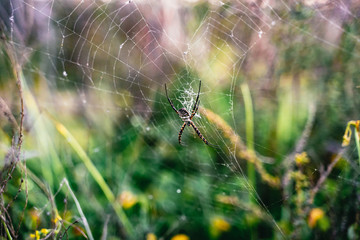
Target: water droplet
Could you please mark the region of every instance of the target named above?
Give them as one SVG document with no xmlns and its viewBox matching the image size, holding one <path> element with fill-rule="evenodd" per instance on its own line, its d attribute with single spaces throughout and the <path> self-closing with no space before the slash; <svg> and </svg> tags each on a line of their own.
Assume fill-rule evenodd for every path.
<svg viewBox="0 0 360 240">
<path fill-rule="evenodd" d="M 150 127 L 146 127 L 146 131 L 150 131 Z"/>
<path fill-rule="evenodd" d="M 259 38 L 262 38 L 263 31 L 259 31 L 258 34 Z"/>
<path fill-rule="evenodd" d="M 68 75 L 66 71 L 63 71 L 63 76 L 65 77 L 69 76 Z"/>
<path fill-rule="evenodd" d="M 271 24 L 273 26 L 277 23 L 274 21 L 272 21 Z"/>
<path fill-rule="evenodd" d="M 86 99 L 83 99 L 82 103 L 83 101 L 83 104 L 85 104 L 87 103 Z"/>
<path fill-rule="evenodd" d="M 176 191 L 178 194 L 181 193 L 181 189 L 177 189 Z"/>
</svg>

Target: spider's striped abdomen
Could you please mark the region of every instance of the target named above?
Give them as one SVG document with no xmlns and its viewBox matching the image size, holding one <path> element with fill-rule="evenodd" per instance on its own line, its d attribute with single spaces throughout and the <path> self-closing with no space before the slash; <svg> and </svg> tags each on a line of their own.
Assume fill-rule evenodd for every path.
<svg viewBox="0 0 360 240">
<path fill-rule="evenodd" d="M 178 113 L 180 117 L 182 120 L 182 121 L 186 122 L 190 121 L 190 113 L 184 108 L 182 108 L 178 110 Z M 189 126 L 189 122 L 187 125 Z"/>
</svg>

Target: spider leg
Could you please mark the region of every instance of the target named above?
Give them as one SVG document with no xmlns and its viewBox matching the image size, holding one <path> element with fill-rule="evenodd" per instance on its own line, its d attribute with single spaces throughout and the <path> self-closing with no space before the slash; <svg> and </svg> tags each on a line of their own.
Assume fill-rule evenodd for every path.
<svg viewBox="0 0 360 240">
<path fill-rule="evenodd" d="M 196 112 L 198 107 L 199 96 L 201 87 L 201 79 L 199 83 L 199 88 L 196 100 L 194 106 L 192 110 L 192 112 L 191 116 L 195 115 Z"/>
<path fill-rule="evenodd" d="M 199 100 L 196 108 L 194 112 L 191 114 L 190 119 L 191 121 L 193 117 L 194 117 L 198 110 L 200 104 L 200 100 Z"/>
<path fill-rule="evenodd" d="M 167 98 L 170 104 L 174 111 L 178 114 L 178 112 L 174 106 L 172 102 L 168 96 L 167 87 L 165 82 L 165 90 Z"/>
<path fill-rule="evenodd" d="M 202 141 L 206 144 L 213 147 L 218 148 L 218 146 L 216 145 L 210 144 L 201 133 L 194 123 L 191 121 L 190 120 L 190 124 L 193 128 Z"/>
<path fill-rule="evenodd" d="M 187 123 L 185 121 L 181 128 L 178 136 L 178 140 L 180 145 L 181 145 L 181 137 L 184 130 L 184 128 L 185 128 Z"/>
</svg>

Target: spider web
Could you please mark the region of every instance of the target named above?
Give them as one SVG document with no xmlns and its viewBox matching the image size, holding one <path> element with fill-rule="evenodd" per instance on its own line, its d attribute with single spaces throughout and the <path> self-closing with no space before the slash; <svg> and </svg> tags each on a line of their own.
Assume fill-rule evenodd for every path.
<svg viewBox="0 0 360 240">
<path fill-rule="evenodd" d="M 252 145 L 266 172 L 273 176 L 287 171 L 281 162 L 289 162 L 285 167 L 293 168 L 293 157 L 317 139 L 308 140 L 314 124 L 315 114 L 325 115 L 326 106 L 344 107 L 345 103 L 322 101 L 320 92 L 328 88 L 317 84 L 316 78 L 324 78 L 327 71 L 318 67 L 311 70 L 310 64 L 296 62 L 303 51 L 318 54 L 307 50 L 317 45 L 322 46 L 321 55 L 331 55 L 337 52 L 349 55 L 358 62 L 359 37 L 343 26 L 347 22 L 358 22 L 358 17 L 353 9 L 358 9 L 357 3 L 349 1 L 179 1 L 44 1 L 20 1 L 10 1 L 5 27 L 10 30 L 10 42 L 18 51 L 19 59 L 26 63 L 23 70 L 29 79 L 39 74 L 41 80 L 29 80 L 30 90 L 40 84 L 47 94 L 35 96 L 39 108 L 61 120 L 61 115 L 82 115 L 90 135 L 106 137 L 107 142 L 88 142 L 87 151 L 95 164 L 105 173 L 120 171 L 122 182 L 106 179 L 115 193 L 130 189 L 154 202 L 163 192 L 174 194 L 158 204 L 160 209 L 174 219 L 173 224 L 165 230 L 156 228 L 161 217 L 145 223 L 133 223 L 141 234 L 156 232 L 166 238 L 180 232 L 186 232 L 190 223 L 200 221 L 206 216 L 223 216 L 234 226 L 252 214 L 261 218 L 269 232 L 283 239 L 288 237 L 279 223 L 279 216 L 273 215 L 289 197 L 285 195 L 268 196 L 272 187 L 263 181 L 261 174 L 256 174 L 256 184 L 250 176 L 246 161 L 237 156 L 241 146 L 234 144 L 215 120 L 208 115 L 209 110 L 222 118 L 247 147 Z M 200 80 L 202 84 L 200 95 L 200 109 L 193 121 L 207 140 L 219 148 L 207 147 L 190 127 L 186 127 L 182 137 L 183 146 L 179 146 L 177 140 L 182 121 L 174 112 L 166 99 L 164 83 L 168 86 L 169 96 L 177 109 L 185 107 L 190 113 L 194 105 Z M 248 85 L 254 105 L 254 139 L 249 138 L 246 126 L 245 97 Z M 110 148 L 115 149 L 121 160 L 108 159 L 105 165 L 96 161 Z M 273 125 L 292 125 L 290 133 L 279 128 L 277 134 L 283 138 L 272 146 Z M 340 172 L 333 175 L 341 184 L 359 186 L 357 179 L 349 179 Z M 322 164 L 321 157 L 314 153 L 315 164 L 305 167 L 317 177 Z M 277 51 L 285 51 L 293 47 L 295 54 L 287 59 L 278 59 Z M 344 32 L 353 45 L 353 51 L 340 43 Z M 145 170 L 152 179 L 142 179 L 137 175 Z M 357 99 L 347 116 L 355 116 Z M 332 138 L 340 143 L 343 128 Z M 359 174 L 359 168 L 349 160 L 352 169 Z M 125 152 L 133 152 L 132 159 L 125 159 Z M 313 91 L 303 91 L 303 81 Z M 294 92 L 290 83 L 292 79 L 298 86 Z M 339 125 L 344 127 L 349 119 L 341 119 Z M 292 148 L 284 147 L 280 143 L 288 143 Z M 276 93 L 277 85 L 285 86 Z M 280 105 L 281 100 L 293 105 Z M 59 183 L 63 177 L 53 176 Z M 74 164 L 68 158 L 64 164 Z M 137 153 L 138 141 L 142 146 Z M 109 232 L 115 234 L 116 230 L 110 228 Z M 295 193 L 294 188 L 286 194 Z M 149 186 L 141 181 L 150 181 Z M 356 154 L 354 149 L 348 156 Z M 107 118 L 98 120 L 99 115 Z M 256 186 L 263 186 L 261 192 Z M 74 176 L 75 171 L 66 178 Z"/>
</svg>

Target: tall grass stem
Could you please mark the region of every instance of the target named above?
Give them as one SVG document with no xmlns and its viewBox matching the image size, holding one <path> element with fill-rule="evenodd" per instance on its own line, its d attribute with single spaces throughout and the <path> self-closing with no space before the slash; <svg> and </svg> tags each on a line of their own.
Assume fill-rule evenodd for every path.
<svg viewBox="0 0 360 240">
<path fill-rule="evenodd" d="M 133 228 L 121 206 L 116 200 L 114 195 L 102 176 L 83 149 L 78 142 L 67 129 L 64 125 L 54 119 L 52 119 L 58 132 L 64 137 L 73 149 L 78 155 L 94 179 L 100 187 L 104 193 L 106 197 L 111 204 L 120 220 L 124 227 L 126 232 L 128 233 L 131 238 L 133 238 L 134 232 Z"/>
<path fill-rule="evenodd" d="M 241 89 L 245 107 L 245 116 L 246 138 L 246 144 L 249 151 L 254 151 L 254 126 L 253 107 L 252 100 L 250 90 L 247 84 L 243 83 L 241 86 Z M 256 177 L 255 168 L 253 163 L 248 162 L 247 165 L 247 172 L 250 183 L 254 186 L 255 186 L 256 182 Z"/>
<path fill-rule="evenodd" d="M 360 166 L 360 145 L 359 132 L 357 128 L 355 126 L 355 135 L 354 133 L 355 137 L 355 140 L 358 154 L 358 158 L 359 164 Z"/>
</svg>

